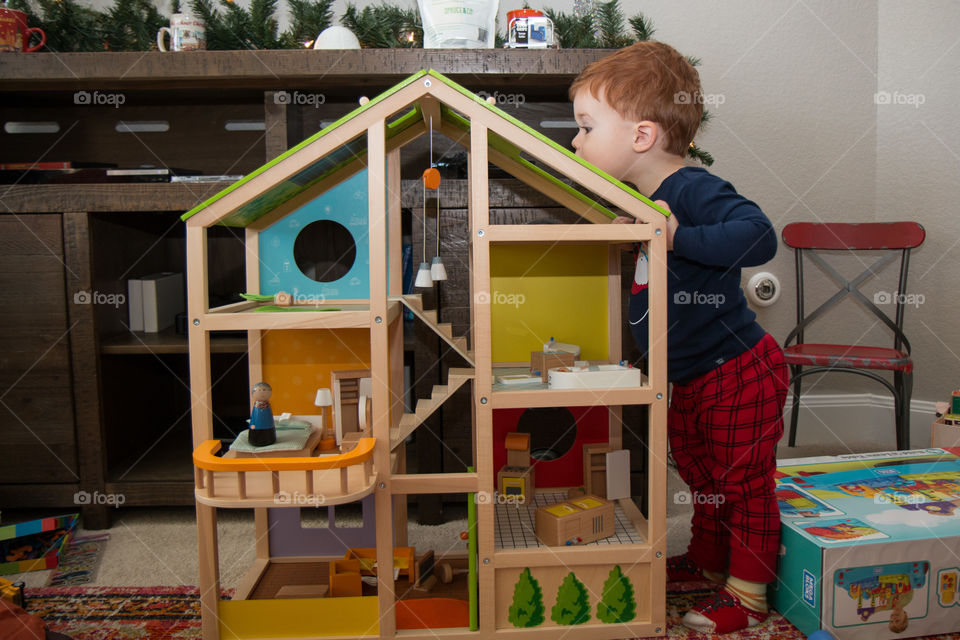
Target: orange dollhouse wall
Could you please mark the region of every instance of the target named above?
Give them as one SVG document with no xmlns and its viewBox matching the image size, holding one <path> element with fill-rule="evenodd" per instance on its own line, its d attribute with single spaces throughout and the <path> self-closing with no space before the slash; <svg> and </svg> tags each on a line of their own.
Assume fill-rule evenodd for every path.
<svg viewBox="0 0 960 640">
<path fill-rule="evenodd" d="M 365 369 L 370 367 L 370 344 L 369 331 L 365 329 L 312 329 L 299 330 L 265 331 L 262 343 L 263 379 L 273 387 L 271 403 L 274 416 L 284 412 L 302 415 L 316 415 L 320 411 L 314 404 L 317 388 L 331 387 L 331 372 L 338 370 Z"/>
</svg>

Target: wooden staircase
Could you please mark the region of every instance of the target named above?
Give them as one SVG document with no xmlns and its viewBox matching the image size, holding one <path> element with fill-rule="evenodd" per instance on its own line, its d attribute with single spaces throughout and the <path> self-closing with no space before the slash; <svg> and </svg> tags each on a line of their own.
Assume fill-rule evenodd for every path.
<svg viewBox="0 0 960 640">
<path fill-rule="evenodd" d="M 418 399 L 414 413 L 404 413 L 397 428 L 391 429 L 390 440 L 392 450 L 402 442 L 411 434 L 431 415 L 458 389 L 467 381 L 474 377 L 474 369 L 460 368 L 452 368 L 448 370 L 447 385 L 434 385 L 430 398 Z"/>
<path fill-rule="evenodd" d="M 462 336 L 453 336 L 452 323 L 438 323 L 437 311 L 429 309 L 425 310 L 422 304 L 422 297 L 419 293 L 401 296 L 391 297 L 390 300 L 398 301 L 402 303 L 424 322 L 454 350 L 472 366 L 475 366 L 473 351 L 469 350 L 466 337 Z"/>
</svg>

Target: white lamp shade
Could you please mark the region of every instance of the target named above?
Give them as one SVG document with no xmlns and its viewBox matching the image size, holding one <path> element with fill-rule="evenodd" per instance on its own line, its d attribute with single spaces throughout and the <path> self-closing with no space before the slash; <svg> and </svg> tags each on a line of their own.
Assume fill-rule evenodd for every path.
<svg viewBox="0 0 960 640">
<path fill-rule="evenodd" d="M 433 281 L 442 281 L 447 280 L 447 276 L 445 267 L 440 256 L 434 256 L 431 267 L 431 276 Z"/>
<path fill-rule="evenodd" d="M 433 279 L 432 279 L 430 266 L 427 262 L 422 262 L 419 268 L 415 282 L 415 286 L 419 288 L 427 288 L 433 286 Z"/>
<path fill-rule="evenodd" d="M 316 391 L 315 406 L 322 407 L 332 406 L 333 402 L 331 391 L 329 388 L 321 388 Z"/>
</svg>

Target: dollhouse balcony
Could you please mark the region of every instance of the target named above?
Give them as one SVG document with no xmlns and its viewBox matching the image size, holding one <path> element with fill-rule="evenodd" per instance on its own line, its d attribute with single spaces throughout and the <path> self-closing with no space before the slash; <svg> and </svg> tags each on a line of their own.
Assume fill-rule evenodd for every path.
<svg viewBox="0 0 960 640">
<path fill-rule="evenodd" d="M 329 506 L 356 501 L 370 494 L 376 485 L 378 474 L 373 468 L 373 454 L 376 438 L 361 438 L 353 449 L 345 453 L 318 457 L 275 457 L 235 458 L 217 455 L 221 447 L 220 440 L 208 440 L 200 444 L 193 453 L 197 501 L 211 506 L 228 508 Z"/>
</svg>

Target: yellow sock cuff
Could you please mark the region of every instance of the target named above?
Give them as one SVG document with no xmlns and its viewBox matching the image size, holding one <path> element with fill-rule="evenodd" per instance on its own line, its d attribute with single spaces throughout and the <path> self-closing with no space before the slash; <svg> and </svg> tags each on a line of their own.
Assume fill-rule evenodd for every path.
<svg viewBox="0 0 960 640">
<path fill-rule="evenodd" d="M 749 609 L 760 612 L 767 612 L 768 608 L 766 597 L 767 584 L 752 582 L 740 579 L 733 576 L 729 576 L 726 584 L 726 588 L 740 599 L 743 605 Z"/>
</svg>

